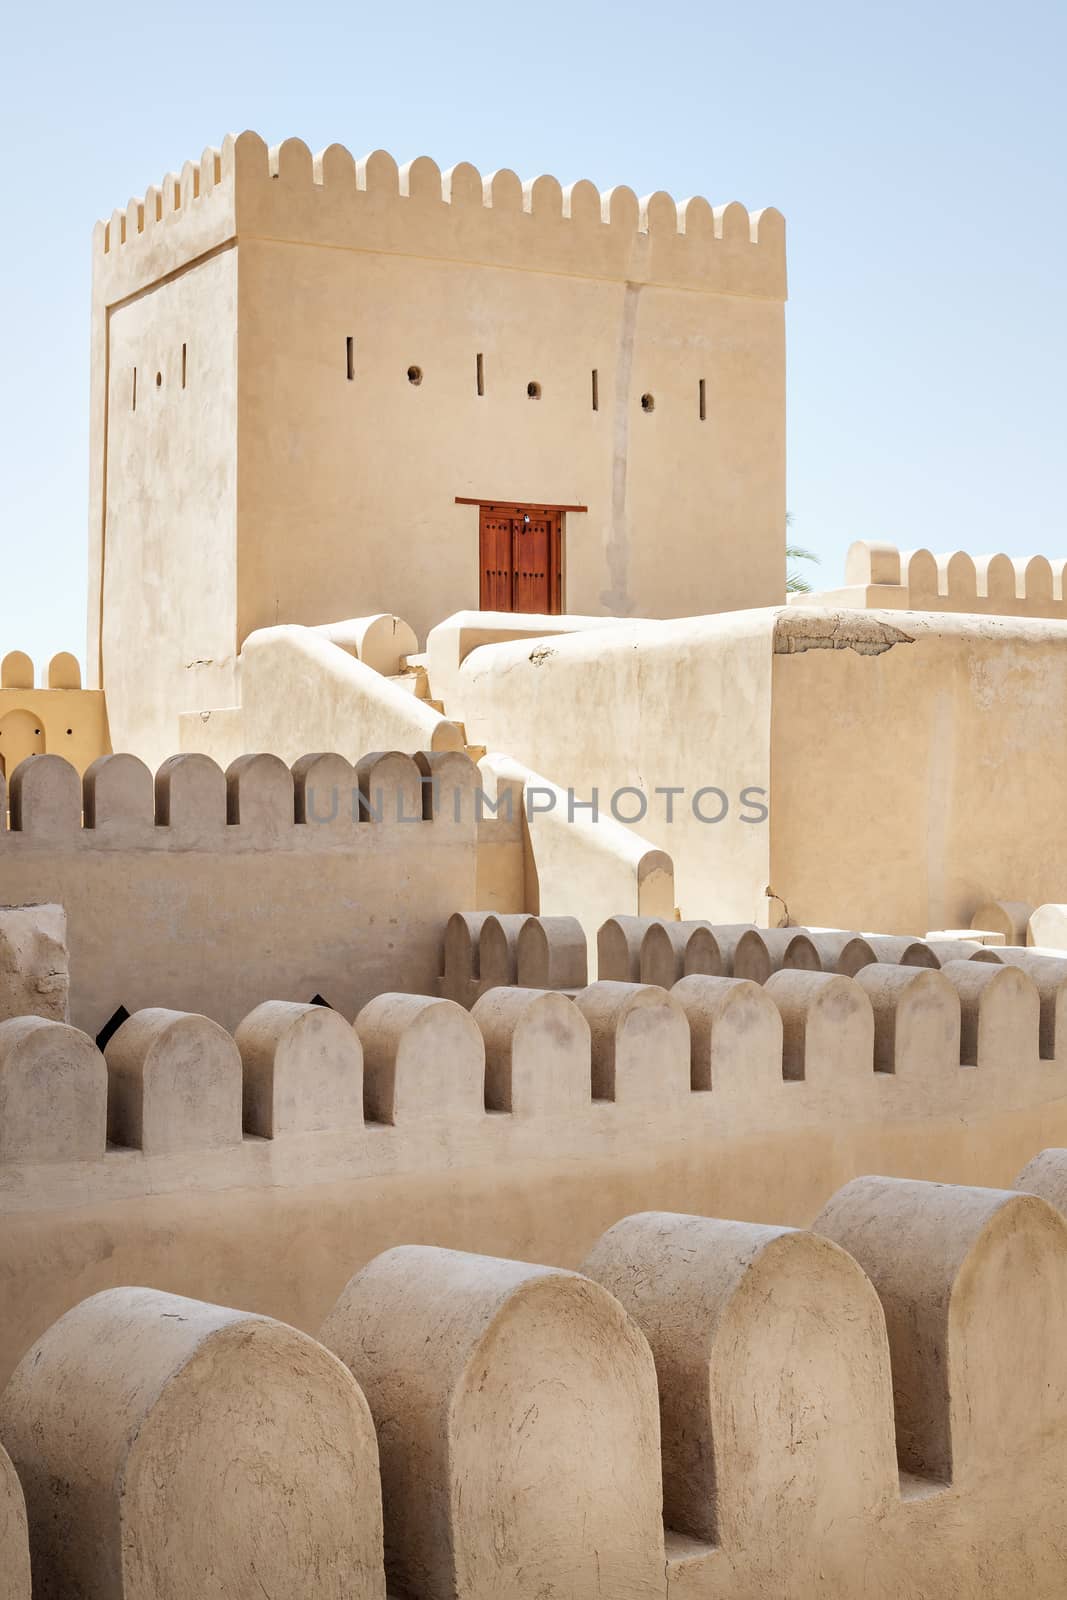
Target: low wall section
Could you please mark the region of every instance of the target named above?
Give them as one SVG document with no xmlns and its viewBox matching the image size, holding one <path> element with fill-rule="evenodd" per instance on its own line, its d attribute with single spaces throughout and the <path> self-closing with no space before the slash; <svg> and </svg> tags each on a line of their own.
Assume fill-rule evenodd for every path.
<svg viewBox="0 0 1067 1600">
<path fill-rule="evenodd" d="M 230 1028 L 262 1000 L 326 1001 L 349 1015 L 382 990 L 431 991 L 441 970 L 444 923 L 455 907 L 476 905 L 476 769 L 463 753 L 370 754 L 353 765 L 337 755 L 304 756 L 290 768 L 274 755 L 241 756 L 225 772 L 205 755 L 172 756 L 154 776 L 132 755 L 103 756 L 81 778 L 68 763 L 51 754 L 28 758 L 10 779 L 10 827 L 0 827 L 0 896 L 6 902 L 48 901 L 66 910 L 71 968 L 70 1019 L 94 1038 L 116 1013 L 160 1005 L 204 1013 Z"/>
<path fill-rule="evenodd" d="M 1040 555 L 1014 558 L 1005 554 L 973 555 L 959 550 L 935 554 L 926 549 L 902 550 L 892 544 L 858 541 L 850 547 L 846 560 L 844 589 L 797 598 L 796 604 L 911 610 L 1058 619 L 1067 619 L 1067 594 L 1064 589 L 1065 558 L 1050 559 Z"/>
<path fill-rule="evenodd" d="M 28 1600 L 27 1551 L 32 1552 L 34 1596 L 227 1594 L 245 1600 L 265 1592 L 383 1600 L 387 1590 L 419 1600 L 536 1600 L 555 1592 L 581 1600 L 731 1600 L 739 1594 L 854 1600 L 858 1590 L 901 1600 L 993 1594 L 1059 1600 L 1067 1573 L 1061 1509 L 1067 1485 L 1067 1369 L 1062 1350 L 1062 1307 L 1067 1291 L 1067 1220 L 1035 1193 L 862 1176 L 831 1196 L 810 1230 L 658 1211 L 626 1216 L 594 1242 L 577 1272 L 440 1248 L 405 1246 L 382 1252 L 345 1282 L 314 1339 L 276 1321 L 142 1288 L 119 1288 L 86 1299 L 42 1335 L 0 1396 L 0 1519 L 6 1598 Z"/>
<path fill-rule="evenodd" d="M 482 994 L 471 1010 L 433 995 L 381 993 L 358 1012 L 354 1027 L 330 1009 L 287 1001 L 260 1003 L 231 1034 L 212 1020 L 160 1006 L 137 1012 L 100 1051 L 78 1030 L 39 1018 L 0 1023 L 0 1200 L 6 1292 L 0 1314 L 0 1376 L 47 1324 L 87 1293 L 128 1282 L 240 1305 L 314 1330 L 340 1286 L 337 1273 L 398 1242 L 417 1242 L 576 1264 L 601 1230 L 632 1210 L 651 1207 L 807 1223 L 837 1185 L 865 1171 L 1006 1185 L 1037 1147 L 1067 1141 L 1067 1032 L 1042 1026 L 1062 1017 L 1067 963 L 1055 962 L 1035 980 L 1020 966 L 963 960 L 935 969 L 876 963 L 848 975 L 782 968 L 763 983 L 691 973 L 668 990 L 654 985 L 605 980 L 572 992 L 502 986 Z M 570 976 L 537 925 L 526 924 L 520 958 L 537 982 Z"/>
</svg>

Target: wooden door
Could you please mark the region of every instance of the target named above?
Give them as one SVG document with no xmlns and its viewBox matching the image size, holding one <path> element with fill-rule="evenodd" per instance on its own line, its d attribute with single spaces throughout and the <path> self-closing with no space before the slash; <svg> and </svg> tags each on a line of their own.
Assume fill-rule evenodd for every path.
<svg viewBox="0 0 1067 1600">
<path fill-rule="evenodd" d="M 562 607 L 561 580 L 562 512 L 544 508 L 515 506 L 482 505 L 480 509 L 480 543 L 481 559 L 480 604 L 482 609 L 558 615 Z"/>
<path fill-rule="evenodd" d="M 482 610 L 507 611 L 513 610 L 513 517 L 509 510 L 490 506 L 482 506 L 480 520 L 480 555 L 481 563 L 480 606 Z"/>
</svg>

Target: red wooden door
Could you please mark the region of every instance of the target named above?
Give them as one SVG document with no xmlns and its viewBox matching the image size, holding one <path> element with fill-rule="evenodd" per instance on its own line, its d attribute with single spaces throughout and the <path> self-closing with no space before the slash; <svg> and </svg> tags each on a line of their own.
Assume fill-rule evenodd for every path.
<svg viewBox="0 0 1067 1600">
<path fill-rule="evenodd" d="M 517 612 L 546 614 L 550 611 L 553 519 L 550 513 L 518 511 L 513 523 L 513 541 L 515 578 L 512 609 Z"/>
<path fill-rule="evenodd" d="M 480 592 L 480 607 L 485 610 L 506 611 L 512 610 L 513 576 L 513 519 L 510 512 L 496 507 L 482 506 L 480 520 L 480 557 L 481 569 Z"/>
<path fill-rule="evenodd" d="M 480 604 L 482 609 L 558 615 L 561 609 L 561 512 L 534 507 L 482 505 L 480 509 L 480 545 L 481 555 Z"/>
</svg>

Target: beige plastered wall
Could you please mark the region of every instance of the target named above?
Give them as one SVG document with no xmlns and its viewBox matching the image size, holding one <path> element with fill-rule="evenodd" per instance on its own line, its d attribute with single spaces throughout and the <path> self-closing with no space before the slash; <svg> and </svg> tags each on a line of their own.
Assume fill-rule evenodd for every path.
<svg viewBox="0 0 1067 1600">
<path fill-rule="evenodd" d="M 30 689 L 0 688 L 0 769 L 10 775 L 22 759 L 31 754 L 56 752 L 81 772 L 99 756 L 111 750 L 103 692 L 77 689 Z"/>
<path fill-rule="evenodd" d="M 173 748 L 179 713 L 235 704 L 231 663 L 249 631 L 286 622 L 317 624 L 385 609 L 403 615 L 421 635 L 449 613 L 478 604 L 478 511 L 455 497 L 588 506 L 565 514 L 563 605 L 573 612 L 667 615 L 773 602 L 780 595 L 784 563 L 784 230 L 780 216 L 655 195 L 642 204 L 624 188 L 601 197 L 586 183 L 563 195 L 553 178 L 522 187 L 509 172 L 484 180 L 469 166 L 443 174 L 424 157 L 401 171 L 381 152 L 358 165 L 336 145 L 316 159 L 295 139 L 272 151 L 253 134 L 230 140 L 99 227 L 95 236 L 89 634 L 90 681 L 107 688 L 116 744 L 156 763 Z M 186 347 L 187 390 L 175 377 Z M 133 367 L 138 369 L 138 411 L 132 412 Z"/>
<path fill-rule="evenodd" d="M 266 750 L 291 764 L 310 748 L 339 753 L 352 760 L 371 750 L 463 749 L 462 733 L 428 704 L 313 630 L 290 625 L 258 631 L 246 640 L 239 662 L 240 705 L 185 714 L 177 722 L 181 748 L 207 754 L 224 766 L 241 754 Z"/>
<path fill-rule="evenodd" d="M 282 621 L 317 623 L 364 611 L 398 609 L 420 636 L 449 613 L 479 604 L 478 507 L 454 504 L 457 496 L 518 503 L 588 505 L 565 515 L 563 608 L 574 612 L 663 616 L 774 600 L 780 592 L 782 305 L 668 288 L 251 239 L 240 248 L 240 635 Z M 347 380 L 346 337 L 355 340 L 355 377 Z M 699 420 L 699 379 L 706 382 L 708 420 Z M 484 395 L 476 393 L 476 358 L 483 357 Z M 592 369 L 598 372 L 599 410 L 591 409 Z M 413 365 L 423 374 L 417 386 L 406 375 Z M 641 395 L 653 396 L 655 410 L 642 410 Z"/>
<path fill-rule="evenodd" d="M 1057 901 L 1067 896 L 1067 868 L 1062 847 L 1067 756 L 1061 732 L 1067 713 L 1067 623 L 911 613 L 821 613 L 790 609 L 779 626 L 772 694 L 772 882 L 796 922 L 912 933 L 931 928 L 967 926 L 978 907 L 993 900 Z M 889 642 L 899 632 L 901 639 L 881 649 L 867 622 Z M 840 648 L 851 632 L 857 645 Z"/>
<path fill-rule="evenodd" d="M 711 1130 L 687 1109 L 668 1129 L 643 1106 L 614 1134 L 606 1127 L 615 1108 L 603 1112 L 604 1131 L 595 1149 L 586 1129 L 567 1131 L 574 1116 L 561 1117 L 557 1135 L 542 1124 L 525 1140 L 502 1128 L 491 1153 L 476 1128 L 468 1140 L 440 1124 L 425 1127 L 418 1155 L 399 1170 L 347 1177 L 365 1144 L 386 1144 L 394 1130 L 371 1126 L 364 1135 L 308 1136 L 285 1143 L 246 1140 L 242 1150 L 147 1159 L 135 1150 L 117 1157 L 127 1176 L 114 1182 L 111 1199 L 91 1198 L 95 1169 L 84 1166 L 58 1180 L 56 1167 L 13 1173 L 0 1198 L 4 1235 L 5 1309 L 0 1324 L 0 1382 L 43 1329 L 77 1301 L 105 1287 L 137 1283 L 274 1315 L 314 1333 L 351 1274 L 381 1250 L 400 1244 L 425 1243 L 576 1268 L 601 1233 L 625 1215 L 649 1209 L 807 1226 L 835 1189 L 855 1176 L 871 1172 L 1008 1188 L 1031 1156 L 1048 1144 L 1067 1144 L 1067 1101 L 970 1116 L 877 1117 L 854 1125 L 842 1124 L 822 1097 L 818 1117 L 772 1131 Z"/>
<path fill-rule="evenodd" d="M 759 916 L 764 889 L 772 888 L 796 923 L 919 934 L 932 927 L 968 926 L 978 906 L 999 898 L 1038 904 L 1067 898 L 1060 843 L 1067 764 L 1059 731 L 1067 714 L 1067 626 L 1059 622 L 911 613 L 845 612 L 791 607 L 662 623 L 627 624 L 532 645 L 520 642 L 480 647 L 460 667 L 455 709 L 473 741 L 500 748 L 586 799 L 597 786 L 603 804 L 621 784 L 649 792 L 650 808 L 639 831 L 673 857 L 677 901 L 684 916 L 744 921 Z M 680 796 L 671 825 L 651 789 L 667 784 L 721 787 L 732 804 L 722 823 L 704 825 Z M 769 790 L 770 821 L 743 824 L 736 798 L 747 785 Z M 709 797 L 702 809 L 713 815 L 721 803 Z"/>
<path fill-rule="evenodd" d="M 103 610 L 99 639 L 104 683 L 116 745 L 156 766 L 178 748 L 177 712 L 203 706 L 235 703 L 237 559 L 234 536 L 237 488 L 236 431 L 237 381 L 237 255 L 225 249 L 107 313 L 106 528 L 102 544 Z M 96 653 L 90 620 L 90 659 Z"/>
<path fill-rule="evenodd" d="M 756 811 L 741 804 L 742 789 L 770 790 L 771 610 L 682 619 L 674 623 L 634 622 L 546 641 L 518 641 L 476 648 L 459 667 L 455 714 L 465 722 L 468 739 L 504 751 L 587 803 L 596 787 L 600 807 L 609 817 L 611 796 L 623 787 L 638 789 L 648 798 L 648 810 L 636 827 L 642 838 L 669 854 L 674 864 L 676 898 L 683 915 L 742 921 L 755 919 L 769 875 L 769 824 L 740 821 Z M 721 788 L 730 805 L 721 823 L 698 821 L 692 807 L 697 790 Z M 722 809 L 721 799 L 709 794 L 697 801 L 703 815 L 714 818 Z M 616 800 L 620 814 L 634 816 L 641 801 L 631 794 Z M 684 792 L 671 798 L 653 791 L 672 787 Z M 541 911 L 551 915 L 549 897 L 542 897 Z"/>
<path fill-rule="evenodd" d="M 388 820 L 352 822 L 352 781 L 337 781 L 336 806 L 325 782 L 313 802 L 320 821 L 293 823 L 291 790 L 288 815 L 266 816 L 260 824 L 226 824 L 226 797 L 219 773 L 220 807 L 172 828 L 153 824 L 149 778 L 142 815 L 125 815 L 95 829 L 66 824 L 50 829 L 0 832 L 0 881 L 5 902 L 55 902 L 66 908 L 71 968 L 71 1022 L 94 1037 L 120 1005 L 130 1012 L 152 1005 L 201 1012 L 230 1028 L 265 998 L 309 1002 L 317 993 L 348 1017 L 383 989 L 432 993 L 443 966 L 444 927 L 451 912 L 476 905 L 477 831 L 466 799 L 461 823 L 450 815 L 410 824 L 391 820 L 392 790 L 381 806 Z"/>
</svg>

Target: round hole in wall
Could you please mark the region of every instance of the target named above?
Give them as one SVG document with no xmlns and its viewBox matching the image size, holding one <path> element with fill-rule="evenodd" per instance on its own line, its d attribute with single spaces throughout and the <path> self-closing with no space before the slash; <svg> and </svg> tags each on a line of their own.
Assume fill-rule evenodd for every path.
<svg viewBox="0 0 1067 1600">
<path fill-rule="evenodd" d="M 74 729 L 70 728 L 69 727 L 66 731 L 66 732 L 68 736 L 72 735 Z"/>
<path fill-rule="evenodd" d="M 422 383 L 423 375 L 422 369 L 416 365 L 411 365 L 407 370 L 407 379 L 412 385 L 417 386 Z"/>
<path fill-rule="evenodd" d="M 650 414 L 655 408 L 655 401 L 654 396 L 647 392 L 641 396 L 641 406 L 643 411 Z"/>
<path fill-rule="evenodd" d="M 541 384 L 535 380 L 528 383 L 526 392 L 529 398 L 539 399 L 542 393 Z"/>
<path fill-rule="evenodd" d="M 158 388 L 162 386 L 162 382 L 163 380 L 161 372 L 157 371 L 155 379 L 156 387 Z"/>
</svg>

